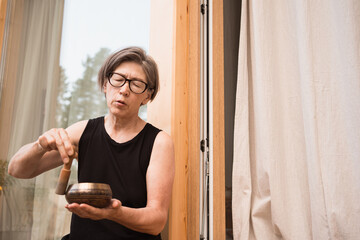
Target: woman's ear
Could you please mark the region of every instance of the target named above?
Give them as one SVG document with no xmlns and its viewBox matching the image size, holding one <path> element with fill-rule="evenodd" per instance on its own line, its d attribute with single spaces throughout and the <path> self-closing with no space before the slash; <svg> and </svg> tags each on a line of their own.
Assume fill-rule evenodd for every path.
<svg viewBox="0 0 360 240">
<path fill-rule="evenodd" d="M 150 101 L 153 91 L 154 90 L 150 90 L 148 91 L 147 92 L 147 96 L 141 103 L 141 105 L 145 105 Z"/>
<path fill-rule="evenodd" d="M 150 97 L 147 96 L 141 103 L 141 105 L 145 105 L 149 102 L 150 98 Z"/>
</svg>

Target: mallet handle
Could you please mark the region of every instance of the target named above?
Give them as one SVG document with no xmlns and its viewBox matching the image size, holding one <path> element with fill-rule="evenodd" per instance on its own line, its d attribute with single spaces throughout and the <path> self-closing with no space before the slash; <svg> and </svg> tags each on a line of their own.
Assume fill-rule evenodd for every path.
<svg viewBox="0 0 360 240">
<path fill-rule="evenodd" d="M 75 156 L 69 157 L 69 162 L 63 165 L 63 167 L 61 170 L 58 180 L 56 188 L 55 193 L 59 195 L 63 195 L 65 194 L 69 179 L 71 172 L 71 167 L 73 159 L 75 158 L 77 154 L 73 155 Z"/>
</svg>

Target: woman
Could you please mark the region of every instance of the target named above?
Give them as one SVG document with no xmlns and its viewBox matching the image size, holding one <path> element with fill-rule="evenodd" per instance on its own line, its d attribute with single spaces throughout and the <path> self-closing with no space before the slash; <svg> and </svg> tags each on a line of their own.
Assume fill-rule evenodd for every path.
<svg viewBox="0 0 360 240">
<path fill-rule="evenodd" d="M 51 129 L 39 137 L 37 141 L 23 146 L 11 159 L 8 170 L 10 175 L 20 178 L 32 178 L 44 172 L 57 167 L 69 161 L 69 157 L 78 154 L 78 181 L 108 183 L 111 187 L 113 194 L 113 198 L 109 207 L 101 209 L 84 204 L 69 203 L 66 208 L 73 213 L 70 234 L 63 239 L 161 239 L 160 233 L 166 223 L 174 176 L 174 153 L 172 140 L 167 134 L 139 118 L 138 113 L 140 106 L 146 104 L 156 96 L 159 86 L 157 64 L 141 48 L 131 47 L 119 51 L 113 54 L 105 61 L 98 74 L 98 82 L 105 95 L 109 112 L 106 116 L 78 122 L 65 129 Z"/>
</svg>

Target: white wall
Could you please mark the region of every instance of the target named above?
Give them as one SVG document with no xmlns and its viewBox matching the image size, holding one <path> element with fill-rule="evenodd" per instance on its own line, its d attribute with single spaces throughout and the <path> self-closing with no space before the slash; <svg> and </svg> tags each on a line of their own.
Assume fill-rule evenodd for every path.
<svg viewBox="0 0 360 240">
<path fill-rule="evenodd" d="M 170 134 L 171 132 L 171 104 L 172 82 L 172 59 L 173 37 L 173 1 L 165 0 L 152 0 L 151 3 L 150 41 L 149 52 L 158 64 L 160 79 L 160 91 L 153 102 L 148 105 L 148 110 L 147 121 Z"/>
</svg>

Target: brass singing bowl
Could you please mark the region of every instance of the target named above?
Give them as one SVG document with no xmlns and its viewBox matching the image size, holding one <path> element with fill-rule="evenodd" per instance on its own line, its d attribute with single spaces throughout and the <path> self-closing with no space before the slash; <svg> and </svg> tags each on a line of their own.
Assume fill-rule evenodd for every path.
<svg viewBox="0 0 360 240">
<path fill-rule="evenodd" d="M 79 204 L 84 203 L 90 205 L 94 207 L 101 208 L 107 207 L 110 203 L 112 198 L 112 190 L 108 184 L 100 183 L 78 183 L 74 184 L 70 184 L 65 194 L 65 197 L 68 203 L 77 203 Z"/>
</svg>

